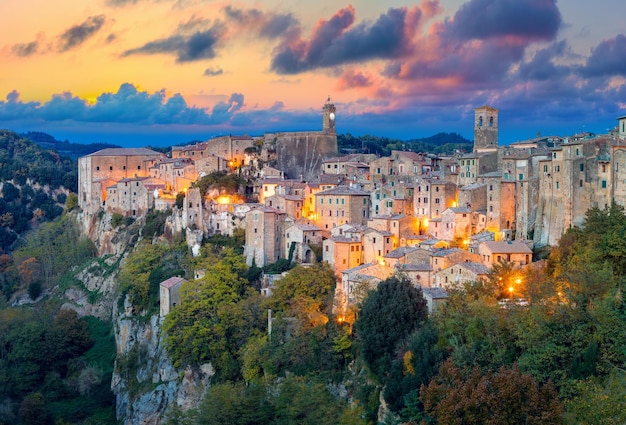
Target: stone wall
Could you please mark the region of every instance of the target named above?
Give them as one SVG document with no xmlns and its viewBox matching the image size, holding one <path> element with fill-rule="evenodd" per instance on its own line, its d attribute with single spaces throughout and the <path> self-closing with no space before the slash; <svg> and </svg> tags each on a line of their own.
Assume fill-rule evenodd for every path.
<svg viewBox="0 0 626 425">
<path fill-rule="evenodd" d="M 269 133 L 265 134 L 264 150 L 275 153 L 276 163 L 276 168 L 284 171 L 287 178 L 302 178 L 306 180 L 312 180 L 318 175 L 323 159 L 337 155 L 337 137 L 335 132 L 328 132 L 312 131 L 310 132 L 299 132 Z M 273 156 L 266 153 L 266 157 Z"/>
</svg>

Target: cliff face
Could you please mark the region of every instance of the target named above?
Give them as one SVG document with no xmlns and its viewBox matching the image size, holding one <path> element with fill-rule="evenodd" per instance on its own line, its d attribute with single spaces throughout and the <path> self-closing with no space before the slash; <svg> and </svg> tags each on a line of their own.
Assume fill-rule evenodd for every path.
<svg viewBox="0 0 626 425">
<path fill-rule="evenodd" d="M 112 227 L 112 214 L 104 213 L 90 217 L 80 214 L 77 218 L 86 234 L 96 245 L 98 257 L 82 269 L 74 271 L 72 283 L 63 288 L 62 296 L 65 301 L 63 308 L 72 308 L 82 316 L 94 316 L 113 323 L 116 345 L 116 357 L 111 387 L 116 400 L 116 416 L 121 423 L 129 425 L 146 425 L 162 423 L 174 406 L 183 411 L 196 407 L 215 373 L 210 365 L 204 365 L 196 369 L 176 370 L 172 364 L 165 349 L 161 329 L 162 318 L 156 317 L 133 316 L 133 307 L 127 302 L 118 302 L 117 275 L 126 256 L 140 239 L 142 219 Z M 180 225 L 180 217 L 171 217 L 168 221 L 170 231 L 176 231 Z"/>
<path fill-rule="evenodd" d="M 128 317 L 122 312 L 115 321 L 115 330 L 117 349 L 117 357 L 111 387 L 116 399 L 116 416 L 121 423 L 128 425 L 160 424 L 167 417 L 167 413 L 176 405 L 182 411 L 197 407 L 214 373 L 211 365 L 204 365 L 197 369 L 187 369 L 181 372 L 175 369 L 165 351 L 160 326 L 162 320 L 157 316 L 151 317 L 149 321 L 139 318 Z"/>
</svg>

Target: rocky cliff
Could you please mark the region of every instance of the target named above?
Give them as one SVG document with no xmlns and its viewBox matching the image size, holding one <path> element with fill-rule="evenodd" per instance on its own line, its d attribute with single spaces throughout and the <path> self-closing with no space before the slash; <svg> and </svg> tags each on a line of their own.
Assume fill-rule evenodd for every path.
<svg viewBox="0 0 626 425">
<path fill-rule="evenodd" d="M 116 365 L 111 385 L 116 398 L 116 415 L 119 421 L 126 425 L 135 425 L 160 424 L 175 405 L 182 411 L 197 407 L 214 373 L 211 365 L 204 365 L 197 369 L 188 368 L 183 371 L 175 370 L 165 351 L 160 325 L 162 320 L 157 316 L 153 316 L 147 321 L 142 318 L 129 317 L 122 313 L 115 322 L 115 330 L 117 349 Z"/>
<path fill-rule="evenodd" d="M 175 405 L 182 411 L 197 407 L 214 373 L 211 365 L 204 365 L 196 369 L 176 370 L 168 357 L 164 345 L 161 329 L 162 318 L 156 317 L 133 316 L 134 308 L 126 301 L 121 303 L 116 277 L 127 255 L 141 239 L 141 219 L 113 227 L 111 214 L 102 213 L 93 217 L 89 223 L 85 222 L 86 217 L 79 214 L 77 218 L 90 238 L 95 243 L 98 257 L 82 269 L 74 271 L 72 279 L 60 288 L 65 302 L 63 308 L 71 308 L 83 316 L 91 315 L 111 322 L 114 329 L 117 353 L 111 387 L 116 399 L 116 416 L 121 423 L 131 425 L 161 424 Z M 175 218 L 172 228 L 176 229 Z"/>
</svg>

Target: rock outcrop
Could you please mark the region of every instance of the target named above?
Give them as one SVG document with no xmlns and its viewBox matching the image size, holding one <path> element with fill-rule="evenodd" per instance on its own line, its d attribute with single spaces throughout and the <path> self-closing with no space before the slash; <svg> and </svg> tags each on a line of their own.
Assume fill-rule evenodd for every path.
<svg viewBox="0 0 626 425">
<path fill-rule="evenodd" d="M 181 372 L 174 368 L 165 350 L 161 326 L 162 319 L 153 315 L 148 322 L 144 318 L 127 316 L 123 311 L 115 322 L 117 353 L 116 365 L 111 384 L 112 390 L 116 398 L 116 414 L 119 421 L 126 425 L 155 425 L 161 423 L 175 405 L 183 411 L 197 407 L 215 371 L 210 365 L 204 365 L 197 369 L 188 368 Z M 127 305 L 128 311 L 132 308 Z"/>
</svg>

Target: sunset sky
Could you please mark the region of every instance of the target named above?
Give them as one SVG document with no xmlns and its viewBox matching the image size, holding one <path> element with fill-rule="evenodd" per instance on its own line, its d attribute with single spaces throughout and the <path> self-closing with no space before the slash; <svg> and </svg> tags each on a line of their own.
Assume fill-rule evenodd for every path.
<svg viewBox="0 0 626 425">
<path fill-rule="evenodd" d="M 370 134 L 408 139 L 429 136 L 438 132 L 456 132 L 473 139 L 473 108 L 487 104 L 500 109 L 500 143 L 507 143 L 544 134 L 568 135 L 583 131 L 602 133 L 617 125 L 616 117 L 626 115 L 626 0 L 437 0 L 420 2 L 359 0 L 349 3 L 321 0 L 267 0 L 228 2 L 204 0 L 0 0 L 0 127 L 16 131 L 46 131 L 61 140 L 84 143 L 107 142 L 126 146 L 169 145 L 226 134 L 260 135 L 265 132 L 321 129 L 321 107 L 329 95 L 337 107 L 338 133 Z"/>
</svg>

